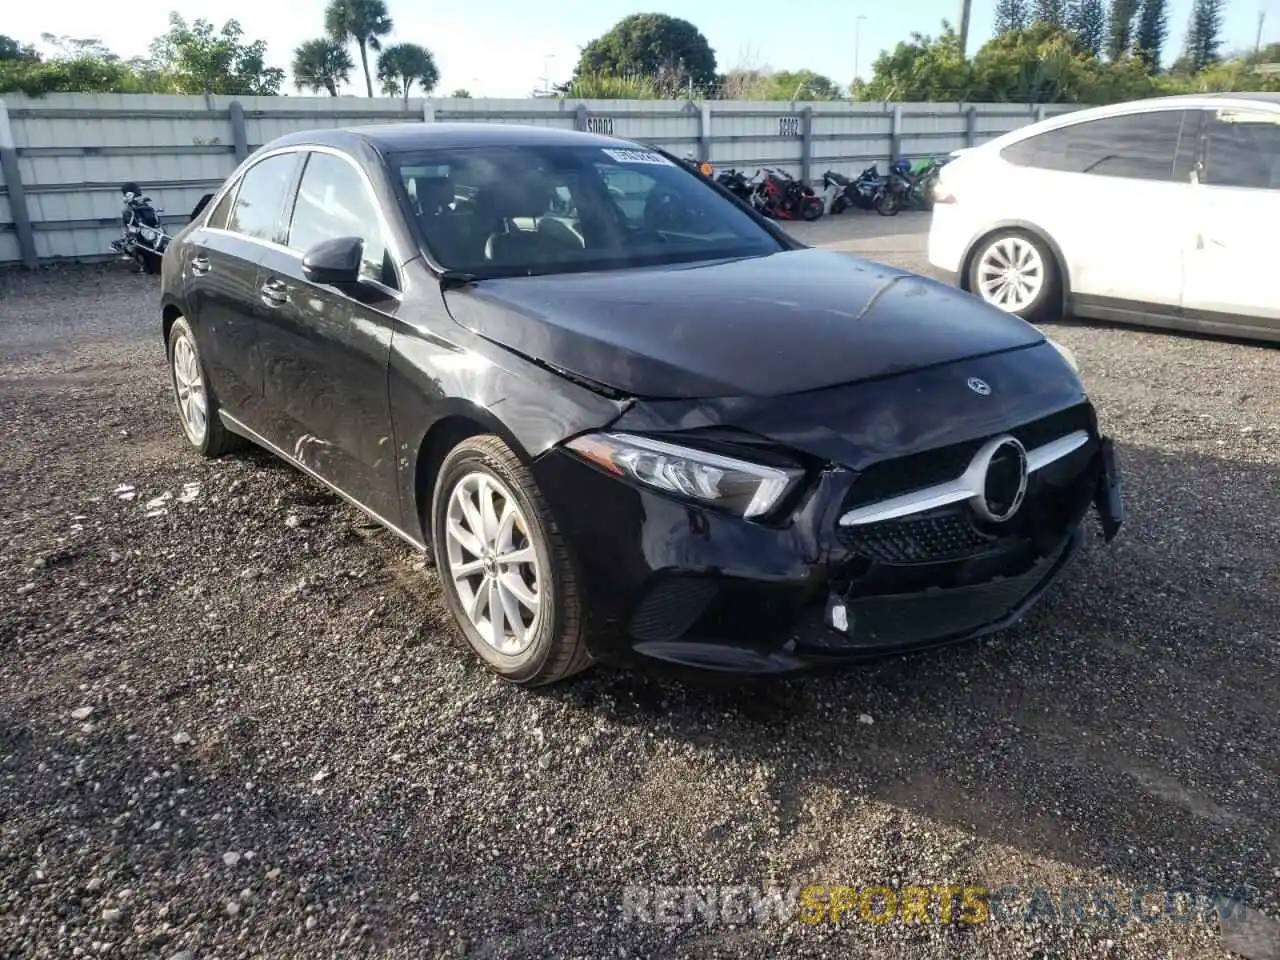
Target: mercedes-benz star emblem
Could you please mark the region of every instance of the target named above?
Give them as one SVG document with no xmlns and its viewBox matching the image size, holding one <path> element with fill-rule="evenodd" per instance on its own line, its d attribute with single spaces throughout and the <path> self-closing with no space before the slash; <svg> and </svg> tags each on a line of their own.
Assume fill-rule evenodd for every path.
<svg viewBox="0 0 1280 960">
<path fill-rule="evenodd" d="M 1013 517 L 1022 504 L 1028 486 L 1028 463 L 1025 448 L 1015 437 L 1005 435 L 988 442 L 975 458 L 971 467 L 980 483 L 980 493 L 976 493 L 969 502 L 976 513 L 984 519 L 993 522 L 1003 522 Z"/>
<path fill-rule="evenodd" d="M 991 394 L 992 390 L 991 386 L 982 379 L 975 377 L 971 377 L 967 380 L 967 384 L 970 389 L 981 396 L 987 396 Z"/>
</svg>

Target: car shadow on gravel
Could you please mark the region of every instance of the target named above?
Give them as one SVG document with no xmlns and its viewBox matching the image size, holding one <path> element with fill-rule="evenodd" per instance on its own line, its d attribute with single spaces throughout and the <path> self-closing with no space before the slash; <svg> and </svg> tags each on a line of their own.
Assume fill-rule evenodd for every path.
<svg viewBox="0 0 1280 960">
<path fill-rule="evenodd" d="M 698 748 L 776 770 L 770 797 L 781 812 L 782 829 L 833 835 L 857 829 L 856 816 L 818 824 L 806 811 L 815 795 L 834 790 L 853 808 L 870 799 L 1028 855 L 1158 887 L 1183 882 L 1255 885 L 1273 908 L 1280 903 L 1280 818 L 1272 799 L 1280 793 L 1280 738 L 1274 721 L 1280 701 L 1280 604 L 1275 559 L 1280 533 L 1273 511 L 1278 484 L 1275 466 L 1168 453 L 1122 444 L 1130 514 L 1120 538 L 1109 547 L 1090 541 L 1059 582 L 1019 625 L 990 639 L 919 654 L 865 662 L 833 675 L 812 675 L 783 682 L 676 678 L 659 671 L 615 672 L 549 693 L 588 712 L 603 703 L 620 723 L 654 725 Z M 819 871 L 839 864 L 839 842 L 818 842 L 801 868 Z M 885 865 L 898 862 L 902 828 L 880 830 Z"/>
</svg>

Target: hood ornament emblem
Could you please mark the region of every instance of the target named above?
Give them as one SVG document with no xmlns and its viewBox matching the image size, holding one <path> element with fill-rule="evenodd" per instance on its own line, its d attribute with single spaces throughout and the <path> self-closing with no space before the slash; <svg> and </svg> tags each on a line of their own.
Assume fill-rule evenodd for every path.
<svg viewBox="0 0 1280 960">
<path fill-rule="evenodd" d="M 985 381 L 976 377 L 970 377 L 967 381 L 967 386 L 974 392 L 982 396 L 989 396 L 992 392 L 991 386 Z"/>
</svg>

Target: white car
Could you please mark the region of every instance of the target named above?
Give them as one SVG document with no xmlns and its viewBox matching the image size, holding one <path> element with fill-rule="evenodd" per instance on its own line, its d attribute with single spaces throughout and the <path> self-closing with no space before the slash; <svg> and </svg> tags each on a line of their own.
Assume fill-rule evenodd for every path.
<svg viewBox="0 0 1280 960">
<path fill-rule="evenodd" d="M 1066 314 L 1280 341 L 1280 93 L 1235 93 L 1160 98 L 1076 111 L 1029 125 L 958 154 L 940 173 L 928 245 L 929 261 L 963 288 L 1002 309 L 1036 322 Z"/>
</svg>

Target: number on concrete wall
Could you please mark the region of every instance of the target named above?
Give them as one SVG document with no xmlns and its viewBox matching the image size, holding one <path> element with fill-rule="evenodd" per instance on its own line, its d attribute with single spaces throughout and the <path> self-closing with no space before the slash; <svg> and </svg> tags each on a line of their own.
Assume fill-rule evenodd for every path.
<svg viewBox="0 0 1280 960">
<path fill-rule="evenodd" d="M 614 131 L 614 120 L 610 117 L 597 117 L 593 116 L 587 118 L 587 131 L 593 133 L 607 135 L 613 135 Z"/>
<path fill-rule="evenodd" d="M 779 119 L 779 135 L 785 137 L 797 137 L 802 135 L 801 126 L 801 118 L 798 116 L 784 116 Z"/>
</svg>

